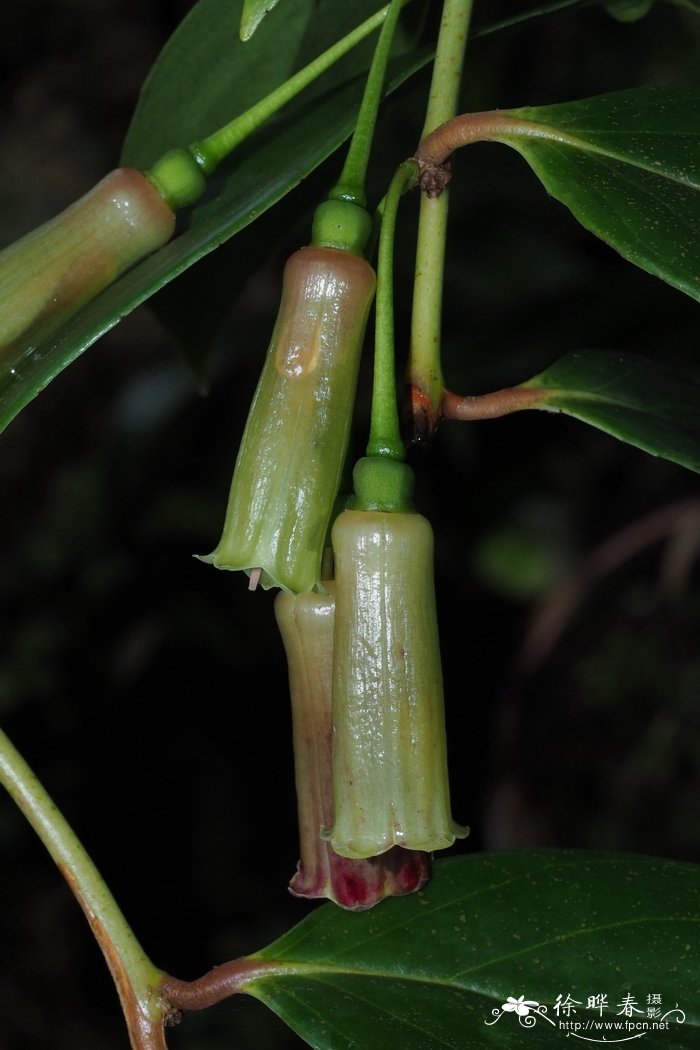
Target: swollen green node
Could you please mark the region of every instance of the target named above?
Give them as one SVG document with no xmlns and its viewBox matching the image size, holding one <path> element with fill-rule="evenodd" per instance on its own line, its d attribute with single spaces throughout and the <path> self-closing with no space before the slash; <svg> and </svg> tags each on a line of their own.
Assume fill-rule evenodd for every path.
<svg viewBox="0 0 700 1050">
<path fill-rule="evenodd" d="M 150 170 L 144 173 L 167 205 L 174 211 L 194 204 L 203 194 L 206 188 L 206 179 L 195 158 L 187 149 L 178 148 L 167 152 L 157 160 Z"/>
<path fill-rule="evenodd" d="M 368 212 L 356 204 L 341 200 L 327 200 L 317 207 L 314 214 L 312 226 L 312 246 L 339 249 L 364 258 L 364 250 L 372 230 L 372 220 Z"/>
<path fill-rule="evenodd" d="M 353 473 L 353 479 L 356 496 L 353 506 L 354 510 L 410 513 L 414 509 L 412 499 L 414 484 L 414 476 L 411 467 L 407 464 L 391 458 L 382 456 L 373 456 L 360 459 L 355 466 Z"/>
</svg>

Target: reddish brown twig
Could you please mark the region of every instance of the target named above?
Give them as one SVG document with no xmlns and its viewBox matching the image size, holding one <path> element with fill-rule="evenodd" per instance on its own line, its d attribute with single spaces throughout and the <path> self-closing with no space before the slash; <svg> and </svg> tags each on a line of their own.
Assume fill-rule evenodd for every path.
<svg viewBox="0 0 700 1050">
<path fill-rule="evenodd" d="M 130 980 L 124 965 L 122 956 L 90 904 L 79 881 L 66 865 L 57 864 L 85 915 L 95 938 L 102 951 L 117 989 L 133 1050 L 167 1050 L 162 1024 L 168 1020 L 167 1006 L 162 1015 L 159 1007 L 159 989 L 149 987 L 147 997 L 139 995 Z"/>
</svg>

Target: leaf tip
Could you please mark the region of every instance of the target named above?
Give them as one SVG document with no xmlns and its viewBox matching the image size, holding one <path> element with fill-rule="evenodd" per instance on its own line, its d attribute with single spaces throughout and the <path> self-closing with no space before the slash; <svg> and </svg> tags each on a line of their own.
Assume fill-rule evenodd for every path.
<svg viewBox="0 0 700 1050">
<path fill-rule="evenodd" d="M 244 43 L 251 39 L 256 30 L 264 18 L 276 5 L 279 0 L 244 0 L 239 31 L 240 40 Z"/>
</svg>

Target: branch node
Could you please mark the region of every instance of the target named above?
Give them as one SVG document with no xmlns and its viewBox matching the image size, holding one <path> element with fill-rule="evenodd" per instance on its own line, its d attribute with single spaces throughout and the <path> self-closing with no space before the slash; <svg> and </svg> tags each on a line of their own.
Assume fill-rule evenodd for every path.
<svg viewBox="0 0 700 1050">
<path fill-rule="evenodd" d="M 430 444 L 439 420 L 427 393 L 414 383 L 406 383 L 403 405 L 402 432 L 405 443 L 410 447 L 426 447 Z"/>
<path fill-rule="evenodd" d="M 430 198 L 438 198 L 453 178 L 450 163 L 438 164 L 431 161 L 417 159 L 419 171 L 418 182 L 421 190 Z"/>
</svg>

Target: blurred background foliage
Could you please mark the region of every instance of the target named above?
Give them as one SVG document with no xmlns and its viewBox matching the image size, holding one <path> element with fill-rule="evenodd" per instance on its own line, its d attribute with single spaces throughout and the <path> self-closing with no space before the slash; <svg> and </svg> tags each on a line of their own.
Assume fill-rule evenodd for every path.
<svg viewBox="0 0 700 1050">
<path fill-rule="evenodd" d="M 288 896 L 286 886 L 296 861 L 294 793 L 285 665 L 272 614 L 272 593 L 248 594 L 245 580 L 194 561 L 217 542 L 235 453 L 274 318 L 284 257 L 308 240 L 310 212 L 339 171 L 337 156 L 253 227 L 211 258 L 198 279 L 227 281 L 231 307 L 217 334 L 205 398 L 185 368 L 172 332 L 181 322 L 197 335 L 196 279 L 166 289 L 153 311 L 139 309 L 52 384 L 11 426 L 0 443 L 2 638 L 0 653 L 0 714 L 4 725 L 81 835 L 154 962 L 181 977 L 196 977 L 214 964 L 261 947 L 306 913 L 309 906 Z M 434 523 L 455 816 L 473 825 L 465 850 L 551 845 L 638 851 L 700 862 L 699 592 L 700 505 L 696 475 L 642 454 L 569 419 L 525 413 L 501 421 L 444 425 L 431 450 L 415 455 L 419 507 Z M 452 194 L 444 328 L 447 385 L 466 394 L 524 380 L 570 350 L 604 347 L 646 354 L 697 375 L 697 304 L 617 258 L 549 199 L 519 157 L 496 145 L 478 145 L 458 156 Z M 190 6 L 182 0 L 25 0 L 0 12 L 0 230 L 3 245 L 58 211 L 115 165 L 140 85 L 161 46 Z M 78 908 L 31 832 L 7 798 L 0 803 L 0 1045 L 6 1050 L 122 1048 L 128 1043 L 111 982 Z M 646 83 L 700 85 L 700 19 L 679 7 L 657 2 L 647 19 L 623 26 L 595 7 L 475 42 L 468 55 L 464 110 L 550 103 Z M 172 1048 L 296 1048 L 300 1043 L 258 1004 L 242 999 L 189 1018 L 170 1036 Z M 396 163 L 413 151 L 422 122 L 427 73 L 412 82 L 384 108 L 370 183 L 377 200 Z M 401 212 L 397 278 L 399 345 L 406 345 L 416 199 Z M 523 10 L 518 2 L 476 4 L 477 22 Z M 366 434 L 369 370 L 365 367 L 357 416 L 357 452 Z"/>
</svg>

